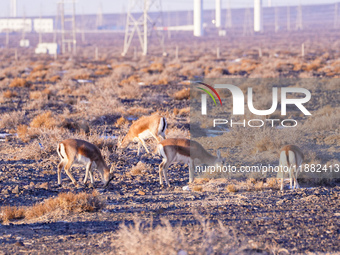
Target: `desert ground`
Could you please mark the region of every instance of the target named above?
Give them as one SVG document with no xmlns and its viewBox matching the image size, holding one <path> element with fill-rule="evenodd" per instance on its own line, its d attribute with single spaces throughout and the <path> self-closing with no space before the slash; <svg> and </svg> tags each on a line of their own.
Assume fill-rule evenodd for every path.
<svg viewBox="0 0 340 255">
<path fill-rule="evenodd" d="M 279 164 L 279 149 L 286 144 L 296 144 L 304 151 L 306 164 L 339 165 L 340 153 L 340 71 L 339 32 L 325 29 L 246 35 L 232 33 L 225 37 L 217 37 L 211 34 L 203 38 L 195 38 L 185 33 L 174 33 L 166 41 L 166 57 L 156 38 L 152 38 L 148 56 L 141 56 L 136 40 L 126 57 L 121 56 L 123 37 L 117 34 L 86 35 L 86 42 L 78 41 L 77 55 L 65 54 L 56 56 L 34 55 L 33 48 L 21 49 L 16 46 L 21 35 L 11 35 L 9 47 L 1 47 L 0 90 L 0 207 L 0 254 L 44 254 L 51 252 L 58 254 L 251 254 L 338 254 L 340 246 L 339 180 L 337 174 L 324 175 L 312 174 L 299 176 L 300 189 L 292 190 L 286 185 L 282 192 L 276 176 L 249 175 L 245 178 L 234 178 L 216 175 L 196 178 L 194 183 L 188 185 L 188 166 L 174 163 L 169 169 L 170 188 L 161 187 L 159 183 L 158 167 L 162 159 L 155 151 L 155 139 L 148 140 L 149 155 L 142 149 L 141 155 L 137 157 L 137 144 L 132 144 L 124 151 L 117 150 L 117 144 L 127 132 L 133 121 L 143 116 L 157 113 L 167 118 L 168 126 L 165 136 L 190 138 L 190 80 L 238 79 L 247 78 L 247 82 L 262 79 L 266 81 L 254 87 L 258 108 L 270 106 L 271 79 L 293 79 L 300 81 L 284 86 L 302 86 L 310 90 L 313 96 L 306 106 L 312 113 L 311 117 L 302 116 L 298 109 L 292 109 L 290 117 L 298 119 L 299 127 L 292 129 L 262 128 L 254 130 L 247 128 L 235 128 L 220 135 L 214 144 L 207 142 L 208 138 L 198 135 L 192 138 L 200 142 L 213 155 L 218 147 L 228 163 L 237 166 L 244 164 Z M 57 167 L 59 160 L 56 150 L 58 142 L 68 138 L 84 139 L 98 146 L 106 162 L 113 167 L 113 180 L 103 189 L 98 171 L 94 172 L 95 184 L 74 186 L 63 170 L 63 186 L 57 186 Z M 80 183 L 85 173 L 85 166 L 75 165 L 71 171 Z M 205 130 L 212 128 L 201 122 L 199 129 Z M 38 35 L 27 35 L 33 44 Z M 305 44 L 305 55 L 301 56 L 301 43 Z M 280 112 L 275 112 L 271 117 L 281 119 Z M 0 35 L 0 41 L 4 44 L 6 35 Z M 240 86 L 243 90 L 248 85 L 242 82 Z M 139 54 L 133 53 L 136 45 Z M 94 57 L 97 46 L 98 58 Z M 176 46 L 179 53 L 176 59 Z"/>
</svg>

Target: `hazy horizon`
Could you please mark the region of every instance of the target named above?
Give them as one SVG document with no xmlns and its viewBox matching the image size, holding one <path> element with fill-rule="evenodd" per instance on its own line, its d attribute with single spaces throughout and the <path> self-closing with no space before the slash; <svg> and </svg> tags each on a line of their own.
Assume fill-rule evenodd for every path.
<svg viewBox="0 0 340 255">
<path fill-rule="evenodd" d="M 101 8 L 103 14 L 118 13 L 125 13 L 128 8 L 128 0 L 103 0 L 99 1 L 83 0 L 78 0 L 76 6 L 76 14 L 97 14 Z M 20 17 L 25 14 L 26 17 L 33 16 L 51 16 L 56 15 L 56 6 L 57 0 L 17 0 L 17 16 Z M 302 5 L 327 4 L 335 3 L 338 1 L 330 0 L 302 0 L 298 1 L 294 0 L 263 0 L 263 7 L 269 7 L 271 2 L 271 7 L 280 6 L 288 6 L 286 5 L 296 6 L 300 1 Z M 162 0 L 162 11 L 191 10 L 193 9 L 193 0 Z M 253 0 L 242 0 L 240 1 L 230 0 L 231 8 L 240 8 L 253 7 Z M 0 17 L 8 17 L 10 12 L 10 0 L 2 0 L 0 3 Z M 204 9 L 214 9 L 215 0 L 203 0 Z M 227 0 L 222 0 L 222 8 L 225 9 L 229 1 Z"/>
</svg>

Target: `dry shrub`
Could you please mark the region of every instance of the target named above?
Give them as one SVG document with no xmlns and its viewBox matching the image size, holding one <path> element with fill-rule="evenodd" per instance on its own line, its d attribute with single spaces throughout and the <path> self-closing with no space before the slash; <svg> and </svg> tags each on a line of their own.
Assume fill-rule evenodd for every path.
<svg viewBox="0 0 340 255">
<path fill-rule="evenodd" d="M 42 113 L 33 118 L 33 119 L 30 124 L 30 127 L 37 128 L 42 128 L 42 127 L 46 128 L 50 128 L 55 127 L 57 123 L 56 119 L 52 116 L 52 112 L 51 111 L 47 111 L 47 112 Z"/>
<path fill-rule="evenodd" d="M 194 181 L 194 183 L 199 184 L 204 184 L 210 181 L 210 179 L 208 178 L 195 178 Z"/>
<path fill-rule="evenodd" d="M 30 99 L 39 99 L 43 98 L 43 95 L 41 91 L 31 91 L 29 95 Z"/>
<path fill-rule="evenodd" d="M 261 181 L 257 182 L 254 186 L 255 190 L 262 190 L 263 188 L 263 183 L 264 185 L 263 181 Z"/>
<path fill-rule="evenodd" d="M 60 193 L 58 197 L 50 198 L 45 200 L 41 203 L 36 204 L 31 207 L 12 207 L 8 206 L 1 208 L 1 219 L 3 222 L 7 222 L 12 219 L 21 219 L 19 218 L 31 219 L 38 218 L 44 215 L 62 211 L 66 213 L 74 213 L 93 212 L 98 210 L 104 207 L 104 202 L 99 198 L 99 194 L 96 190 L 92 194 L 88 194 L 83 192 L 77 194 L 69 192 L 67 193 Z"/>
<path fill-rule="evenodd" d="M 10 87 L 29 87 L 30 85 L 30 83 L 26 80 L 22 78 L 14 78 L 11 82 L 9 86 Z"/>
<path fill-rule="evenodd" d="M 179 113 L 179 109 L 175 108 L 174 107 L 173 113 L 174 115 L 178 115 Z"/>
<path fill-rule="evenodd" d="M 237 192 L 238 191 L 236 186 L 234 184 L 230 184 L 226 187 L 226 191 L 232 193 Z"/>
<path fill-rule="evenodd" d="M 0 128 L 15 129 L 18 125 L 23 123 L 25 115 L 25 112 L 23 111 L 14 111 L 9 113 L 5 113 L 1 116 L 0 123 Z"/>
<path fill-rule="evenodd" d="M 173 97 L 178 100 L 189 99 L 190 97 L 190 90 L 189 88 L 185 88 L 181 90 L 176 92 L 177 93 L 174 93 Z"/>
<path fill-rule="evenodd" d="M 136 165 L 131 168 L 130 173 L 132 176 L 144 174 L 148 168 L 147 164 L 143 163 L 144 162 L 139 161 Z"/>
<path fill-rule="evenodd" d="M 166 77 L 162 77 L 164 78 L 159 79 L 152 84 L 156 85 L 165 85 L 169 83 L 169 81 Z"/>
<path fill-rule="evenodd" d="M 29 136 L 28 127 L 27 125 L 19 125 L 17 128 L 17 133 L 19 138 L 24 142 L 28 142 L 30 140 Z"/>
<path fill-rule="evenodd" d="M 128 123 L 128 119 L 127 121 L 123 116 L 118 119 L 117 120 L 115 124 L 115 127 L 120 127 Z"/>
<path fill-rule="evenodd" d="M 77 80 L 79 79 L 83 79 L 87 80 L 91 78 L 91 74 L 89 73 L 78 73 L 80 74 L 75 74 L 72 78 Z"/>
<path fill-rule="evenodd" d="M 7 90 L 3 92 L 2 95 L 4 98 L 9 98 L 16 97 L 18 94 L 15 92 L 9 91 L 11 90 Z"/>
<path fill-rule="evenodd" d="M 180 109 L 178 114 L 181 116 L 188 116 L 190 113 L 190 107 L 188 107 L 186 108 Z"/>
<path fill-rule="evenodd" d="M 268 187 L 274 189 L 278 190 L 279 188 L 280 190 L 280 179 L 276 178 L 268 178 L 266 181 Z"/>
<path fill-rule="evenodd" d="M 261 139 L 256 141 L 254 145 L 253 152 L 253 154 L 256 154 L 260 152 L 268 151 L 275 148 L 274 144 L 273 143 L 271 138 L 269 137 L 264 137 Z"/>
<path fill-rule="evenodd" d="M 197 222 L 193 227 L 194 229 L 190 231 L 187 227 L 181 226 L 172 226 L 168 220 L 163 220 L 155 228 L 153 223 L 148 222 L 143 225 L 140 221 L 136 221 L 129 226 L 121 225 L 114 238 L 113 243 L 116 248 L 114 253 L 119 254 L 131 255 L 140 254 L 140 255 L 153 254 L 157 255 L 160 254 L 245 254 L 246 250 L 249 254 L 255 250 L 248 246 L 247 242 L 242 242 L 234 236 L 230 236 L 232 232 L 228 229 L 220 222 L 216 225 L 214 225 L 197 214 L 195 216 Z M 264 247 L 256 247 L 256 253 L 261 249 L 269 249 Z"/>
<path fill-rule="evenodd" d="M 303 70 L 308 71 L 317 71 L 321 66 L 321 59 L 318 58 L 316 59 L 309 64 L 306 64 L 303 68 Z"/>
<path fill-rule="evenodd" d="M 127 109 L 126 113 L 130 115 L 138 116 L 145 115 L 150 113 L 150 110 L 145 108 L 139 107 L 134 107 Z"/>
<path fill-rule="evenodd" d="M 139 87 L 136 83 L 132 83 L 128 84 L 124 84 L 126 85 L 123 87 L 119 87 L 118 90 L 118 94 L 119 98 L 126 99 L 132 99 L 140 97 L 141 95 Z"/>
<path fill-rule="evenodd" d="M 34 66 L 33 70 L 30 72 L 36 72 L 45 70 L 49 69 L 43 64 L 39 64 L 35 66 Z"/>
<path fill-rule="evenodd" d="M 154 62 L 156 63 L 152 63 L 149 67 L 150 70 L 159 72 L 159 73 L 163 71 L 164 69 L 164 65 L 161 63 Z"/>
<path fill-rule="evenodd" d="M 127 79 L 123 79 L 119 84 L 121 86 L 129 85 L 130 84 L 134 84 L 140 82 L 140 79 L 138 75 L 133 75 L 129 76 Z"/>
<path fill-rule="evenodd" d="M 0 220 L 5 223 L 7 223 L 11 220 L 16 219 L 20 219 L 24 218 L 25 210 L 23 207 L 9 206 L 4 206 L 6 207 L 2 207 L 0 211 Z"/>
<path fill-rule="evenodd" d="M 55 83 L 56 82 L 60 81 L 61 79 L 62 78 L 58 75 L 55 75 L 49 78 L 49 82 Z"/>
<path fill-rule="evenodd" d="M 193 186 L 192 190 L 198 192 L 202 192 L 203 190 L 203 189 L 202 185 L 197 185 Z"/>
<path fill-rule="evenodd" d="M 128 64 L 120 64 L 122 65 L 117 65 L 113 67 L 113 71 L 111 76 L 109 77 L 114 80 L 119 80 L 126 79 L 126 78 L 134 73 L 135 69 L 134 67 Z"/>
</svg>

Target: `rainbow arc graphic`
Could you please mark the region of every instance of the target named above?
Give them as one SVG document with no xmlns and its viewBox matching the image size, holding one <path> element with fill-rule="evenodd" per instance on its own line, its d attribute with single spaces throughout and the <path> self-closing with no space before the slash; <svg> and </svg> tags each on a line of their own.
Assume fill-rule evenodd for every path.
<svg viewBox="0 0 340 255">
<path fill-rule="evenodd" d="M 197 82 L 200 84 L 205 86 L 210 89 L 210 90 L 214 92 L 214 93 L 217 97 L 218 98 L 221 105 L 222 107 L 222 102 L 220 97 L 216 90 L 211 86 L 207 84 L 202 82 Z M 216 107 L 217 105 L 217 103 L 212 93 L 208 90 L 204 88 L 198 87 L 197 88 L 207 93 L 213 100 L 215 104 Z"/>
</svg>

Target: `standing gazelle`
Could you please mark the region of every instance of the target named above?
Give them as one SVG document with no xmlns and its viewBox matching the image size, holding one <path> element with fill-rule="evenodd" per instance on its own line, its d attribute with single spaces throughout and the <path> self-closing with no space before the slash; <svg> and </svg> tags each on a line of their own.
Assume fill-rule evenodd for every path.
<svg viewBox="0 0 340 255">
<path fill-rule="evenodd" d="M 205 164 L 209 166 L 223 165 L 225 159 L 222 159 L 219 150 L 217 150 L 217 156 L 213 156 L 204 149 L 202 145 L 195 141 L 190 140 L 182 138 L 170 138 L 163 141 L 159 143 L 157 148 L 158 152 L 163 158 L 163 160 L 159 166 L 159 170 L 160 184 L 163 185 L 163 174 L 167 186 L 171 186 L 170 185 L 167 174 L 168 168 L 172 163 L 176 162 L 180 162 L 185 163 L 189 165 L 189 182 L 193 182 L 194 178 L 195 164 Z"/>
<path fill-rule="evenodd" d="M 73 163 L 80 163 L 86 165 L 86 171 L 83 183 L 86 184 L 87 179 L 89 173 L 90 175 L 91 183 L 94 184 L 93 175 L 93 168 L 97 168 L 102 176 L 102 181 L 105 187 L 108 185 L 111 179 L 111 172 L 104 160 L 98 147 L 86 141 L 77 139 L 66 139 L 58 144 L 57 151 L 61 161 L 58 166 L 58 184 L 61 185 L 61 171 L 64 166 L 64 168 L 66 173 L 72 181 L 74 185 L 76 185 L 76 181 L 70 171 Z"/>
<path fill-rule="evenodd" d="M 141 154 L 140 153 L 140 147 L 142 144 L 148 154 L 149 152 L 146 146 L 144 140 L 148 138 L 154 137 L 159 144 L 160 141 L 158 137 L 160 134 L 165 140 L 165 131 L 167 127 L 167 123 L 165 117 L 158 115 L 152 115 L 150 116 L 144 116 L 139 119 L 132 124 L 127 134 L 122 141 L 118 146 L 119 149 L 124 149 L 132 142 L 138 142 L 138 151 L 137 155 Z"/>
<path fill-rule="evenodd" d="M 284 168 L 287 168 L 289 171 L 290 184 L 290 188 L 300 188 L 300 187 L 297 180 L 297 176 L 299 171 L 299 167 L 301 166 L 304 159 L 304 156 L 300 148 L 294 145 L 286 145 L 281 149 L 280 154 L 280 161 L 279 163 L 282 170 L 281 169 L 280 176 L 282 173 L 281 182 L 281 188 L 279 189 L 283 190 Z M 293 182 L 294 180 L 294 184 L 293 186 Z"/>
</svg>

